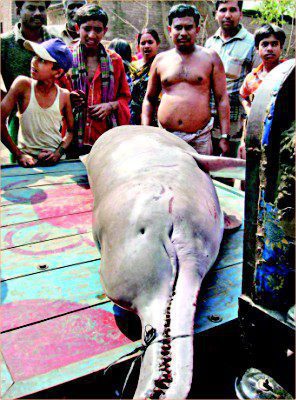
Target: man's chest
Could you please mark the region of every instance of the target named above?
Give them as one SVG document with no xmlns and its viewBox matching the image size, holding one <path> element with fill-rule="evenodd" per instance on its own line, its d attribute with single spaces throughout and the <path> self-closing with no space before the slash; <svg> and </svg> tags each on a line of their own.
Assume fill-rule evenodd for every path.
<svg viewBox="0 0 296 400">
<path fill-rule="evenodd" d="M 178 83 L 184 82 L 188 83 L 192 85 L 203 86 L 208 84 L 210 78 L 211 70 L 208 65 L 198 60 L 194 59 L 192 61 L 188 62 L 173 60 L 171 62 L 167 62 L 166 65 L 161 67 L 160 72 L 162 86 L 165 88 Z"/>
</svg>

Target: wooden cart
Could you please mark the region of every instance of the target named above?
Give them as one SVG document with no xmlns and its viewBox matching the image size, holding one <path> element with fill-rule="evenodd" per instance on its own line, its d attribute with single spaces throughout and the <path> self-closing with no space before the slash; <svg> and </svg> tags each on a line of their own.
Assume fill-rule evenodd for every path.
<svg viewBox="0 0 296 400">
<path fill-rule="evenodd" d="M 110 364 L 139 346 L 140 342 L 127 336 L 119 327 L 118 320 L 120 312 L 104 294 L 99 278 L 100 256 L 92 238 L 91 227 L 93 198 L 88 183 L 85 169 L 81 161 L 64 161 L 55 166 L 26 169 L 15 166 L 3 166 L 2 171 L 2 228 L 1 235 L 2 257 L 1 294 L 2 298 L 1 313 L 1 350 L 2 354 L 1 399 L 14 399 L 54 387 L 104 369 Z M 241 291 L 243 226 L 237 232 L 225 235 L 217 262 L 204 281 L 197 309 L 195 329 L 196 334 L 213 329 L 237 318 L 238 300 Z M 244 193 L 219 183 L 215 183 L 221 204 L 243 216 Z M 100 399 L 100 389 L 96 396 Z"/>
<path fill-rule="evenodd" d="M 278 66 L 268 74 L 256 93 L 248 123 L 246 146 L 247 154 L 244 253 L 243 278 L 243 294 L 239 300 L 240 308 L 239 317 L 242 329 L 243 343 L 246 348 L 246 362 L 241 366 L 247 368 L 254 367 L 269 375 L 293 395 L 295 384 L 295 317 L 291 307 L 295 304 L 295 60 L 288 60 Z M 249 394 L 244 398 L 270 398 L 271 393 L 264 389 L 260 397 L 254 388 L 253 397 Z M 249 379 L 254 382 L 254 376 Z"/>
</svg>

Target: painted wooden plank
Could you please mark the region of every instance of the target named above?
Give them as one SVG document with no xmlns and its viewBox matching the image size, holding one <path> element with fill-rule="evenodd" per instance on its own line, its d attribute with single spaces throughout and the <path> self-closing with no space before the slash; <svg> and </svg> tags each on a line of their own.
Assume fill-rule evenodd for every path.
<svg viewBox="0 0 296 400">
<path fill-rule="evenodd" d="M 85 172 L 85 168 L 83 163 L 79 160 L 67 160 L 60 162 L 54 166 L 44 167 L 40 166 L 32 168 L 23 168 L 17 165 L 6 165 L 1 167 L 1 173 L 2 177 L 10 176 L 14 176 L 31 175 L 43 173 L 69 172 L 78 171 Z"/>
<path fill-rule="evenodd" d="M 79 184 L 83 184 L 88 185 L 88 180 L 86 175 L 80 172 L 68 174 L 61 172 L 57 172 L 53 174 L 44 175 L 46 174 L 31 175 L 18 177 L 4 177 L 2 180 L 1 196 L 5 202 L 1 205 L 5 205 L 13 203 L 17 203 L 28 202 L 36 200 L 39 200 L 38 191 L 46 191 L 48 185 Z M 20 192 L 20 189 L 28 189 L 24 191 Z M 34 193 L 34 188 L 36 188 Z"/>
<path fill-rule="evenodd" d="M 216 261 L 213 267 L 215 269 L 219 269 L 223 268 L 239 263 L 243 261 L 243 234 L 244 236 L 243 225 L 238 231 L 234 232 L 224 232 L 224 234 L 219 253 Z"/>
<path fill-rule="evenodd" d="M 47 373 L 40 375 L 34 376 L 25 380 L 17 382 L 8 390 L 2 398 L 4 400 L 19 398 L 58 385 L 93 373 L 102 370 L 122 356 L 131 352 L 138 346 L 139 342 L 131 342 L 133 343 L 126 344 L 104 353 L 103 358 L 101 353 L 94 356 L 53 370 Z"/>
<path fill-rule="evenodd" d="M 10 373 L 8 369 L 5 361 L 2 355 L 2 353 L 0 353 L 1 374 L 1 383 L 0 394 L 2 399 L 4 395 L 14 383 Z"/>
<path fill-rule="evenodd" d="M 211 269 L 203 281 L 197 303 L 195 319 L 194 332 L 199 333 L 230 321 L 237 318 L 238 314 L 238 298 L 241 294 L 242 272 L 242 262 L 229 267 L 217 270 Z M 116 306 L 112 311 L 112 302 L 101 305 L 105 309 L 114 312 L 118 319 L 122 320 L 119 325 L 125 326 L 124 320 L 129 318 L 130 313 Z M 210 320 L 211 315 L 215 315 L 220 316 L 221 320 L 214 322 Z"/>
<path fill-rule="evenodd" d="M 100 307 L 90 307 L 90 308 L 73 313 L 66 316 L 53 319 L 13 331 L 2 334 L 2 351 L 6 361 L 16 381 L 24 380 L 36 375 L 40 375 L 90 357 L 101 354 L 131 342 L 118 328 L 113 314 L 104 310 Z M 17 354 L 19 355 L 18 361 Z"/>
<path fill-rule="evenodd" d="M 48 270 L 50 270 L 71 265 L 94 260 L 100 258 L 100 254 L 93 240 L 92 233 L 64 236 L 61 234 L 62 238 L 52 239 L 47 238 L 48 233 L 45 229 L 42 235 L 42 231 L 34 236 L 30 236 L 32 244 L 14 247 L 2 251 L 2 262 L 1 281 L 40 272 L 40 265 L 46 265 Z M 218 269 L 224 268 L 242 261 L 242 251 L 243 231 L 239 231 L 234 233 L 225 235 L 218 258 L 213 268 Z M 11 231 L 11 237 L 5 237 L 7 243 L 10 245 L 14 244 L 14 235 L 18 235 L 25 236 L 28 230 L 16 230 L 16 232 Z M 64 230 L 60 229 L 61 232 L 67 233 L 67 229 Z"/>
<path fill-rule="evenodd" d="M 68 237 L 51 240 L 14 248 L 2 251 L 1 276 L 2 281 L 27 275 L 42 272 L 40 266 L 46 265 L 46 271 L 51 270 L 72 265 L 95 260 L 100 258 L 100 254 L 93 241 L 92 233 L 76 235 Z"/>
<path fill-rule="evenodd" d="M 57 217 L 67 215 L 71 215 L 92 210 L 93 204 L 93 199 L 91 191 L 88 186 L 82 185 L 56 185 L 48 188 L 41 194 L 39 191 L 40 200 L 32 203 L 33 204 L 24 204 L 8 205 L 2 208 L 2 226 L 17 224 L 37 220 L 41 220 L 46 218 Z"/>
<path fill-rule="evenodd" d="M 4 395 L 3 399 L 18 398 L 100 370 L 127 354 L 140 345 L 140 341 L 132 342 L 123 335 L 116 326 L 113 303 L 110 302 L 36 324 L 3 334 L 2 345 L 4 357 L 16 380 L 15 385 Z M 241 272 L 242 266 L 238 265 L 221 270 L 210 272 L 203 284 L 197 308 L 197 313 L 195 329 L 196 334 L 217 325 L 210 321 L 208 317 L 213 314 L 223 316 L 223 321 L 217 324 L 225 323 L 237 317 L 238 302 L 237 298 L 240 294 Z"/>
<path fill-rule="evenodd" d="M 6 249 L 40 242 L 58 238 L 91 232 L 92 226 L 92 211 L 83 213 L 75 214 L 70 217 L 68 215 L 60 217 L 44 219 L 39 221 L 35 221 L 13 225 L 10 225 L 2 228 L 0 233 L 1 241 L 1 249 Z"/>
<path fill-rule="evenodd" d="M 197 312 L 195 320 L 195 331 L 196 333 L 213 328 L 218 325 L 235 319 L 238 315 L 238 298 L 241 294 L 242 274 L 242 262 L 236 265 L 215 271 L 216 270 L 210 271 L 204 280 L 201 289 L 197 306 Z M 212 315 L 217 315 L 221 317 L 221 321 L 217 323 L 213 322 L 208 318 Z"/>
<path fill-rule="evenodd" d="M 219 190 L 220 189 L 224 191 L 224 192 L 228 192 L 234 194 L 237 198 L 237 196 L 243 199 L 244 199 L 245 195 L 245 192 L 241 191 L 241 190 L 231 186 L 225 184 L 221 182 L 214 179 L 213 178 L 213 182 L 216 188 L 217 189 Z"/>
<path fill-rule="evenodd" d="M 220 203 L 222 209 L 225 210 L 230 213 L 231 211 L 236 212 L 237 212 L 240 217 L 243 218 L 244 216 L 244 198 L 224 189 L 225 188 L 216 187 Z"/>
<path fill-rule="evenodd" d="M 106 300 L 100 280 L 98 271 L 100 260 L 96 261 L 54 270 L 44 271 L 41 273 L 6 281 L 1 283 L 2 289 L 1 293 L 2 299 L 1 311 L 2 319 L 2 331 L 13 329 L 29 324 L 87 307 L 87 306 L 94 305 Z"/>
</svg>

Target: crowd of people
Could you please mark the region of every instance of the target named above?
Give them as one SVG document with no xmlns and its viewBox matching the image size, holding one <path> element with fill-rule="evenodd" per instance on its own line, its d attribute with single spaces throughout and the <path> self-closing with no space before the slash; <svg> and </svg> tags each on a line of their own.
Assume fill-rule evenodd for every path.
<svg viewBox="0 0 296 400">
<path fill-rule="evenodd" d="M 160 37 L 155 29 L 146 28 L 137 35 L 137 54 L 133 55 L 130 44 L 124 39 L 114 38 L 107 49 L 103 40 L 108 29 L 108 15 L 100 6 L 83 0 L 63 0 L 66 22 L 63 27 L 46 26 L 46 12 L 50 1 L 15 1 L 19 20 L 12 31 L 1 35 L 1 82 L 1 120 L 2 140 L 18 163 L 25 168 L 38 163 L 47 165 L 56 163 L 66 155 L 71 158 L 88 153 L 96 140 L 110 128 L 120 125 L 151 125 L 161 127 L 181 138 L 191 145 L 200 153 L 245 158 L 245 151 L 243 130 L 257 89 L 267 74 L 281 62 L 281 56 L 285 40 L 285 32 L 273 24 L 262 25 L 253 36 L 241 23 L 243 1 L 215 1 L 215 17 L 219 27 L 215 34 L 206 41 L 205 46 L 196 45 L 196 39 L 200 29 L 200 14 L 195 6 L 188 4 L 176 4 L 170 10 L 168 16 L 168 29 L 174 48 L 159 53 Z"/>
</svg>

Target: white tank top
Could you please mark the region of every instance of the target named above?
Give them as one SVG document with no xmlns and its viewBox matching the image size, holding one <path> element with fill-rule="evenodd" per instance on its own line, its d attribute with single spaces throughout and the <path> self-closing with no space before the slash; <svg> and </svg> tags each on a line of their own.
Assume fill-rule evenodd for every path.
<svg viewBox="0 0 296 400">
<path fill-rule="evenodd" d="M 62 117 L 60 110 L 60 88 L 56 84 L 57 91 L 57 95 L 53 104 L 47 108 L 42 108 L 38 103 L 35 94 L 35 89 L 36 81 L 32 80 L 31 87 L 30 101 L 24 113 L 19 115 L 21 130 L 18 142 L 21 150 L 32 155 L 38 155 L 42 149 L 53 151 L 58 147 L 62 139 L 61 133 Z"/>
</svg>

